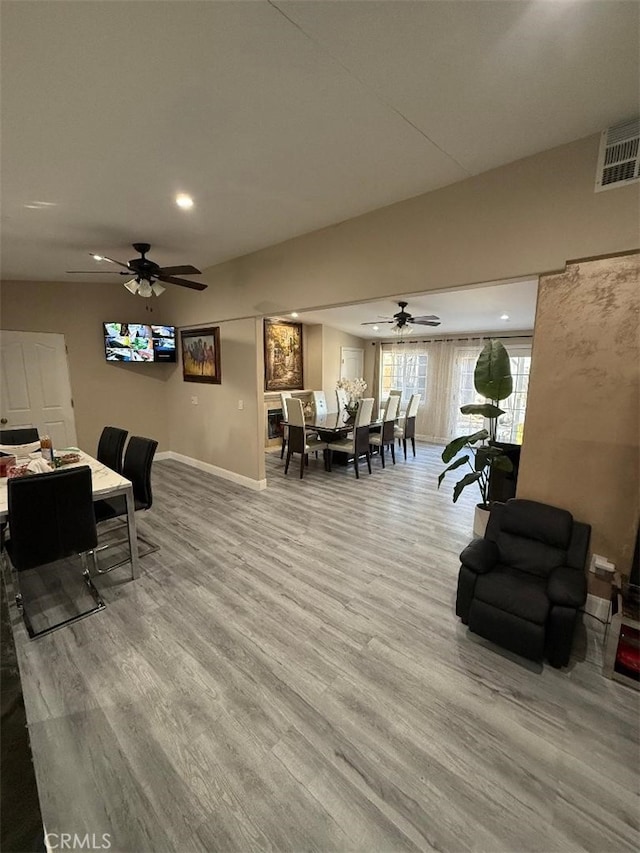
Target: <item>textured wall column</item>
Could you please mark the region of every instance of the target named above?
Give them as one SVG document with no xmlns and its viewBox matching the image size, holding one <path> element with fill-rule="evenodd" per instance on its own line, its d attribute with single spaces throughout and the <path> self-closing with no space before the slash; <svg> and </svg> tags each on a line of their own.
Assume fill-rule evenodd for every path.
<svg viewBox="0 0 640 853">
<path fill-rule="evenodd" d="M 629 571 L 636 529 L 640 516 L 640 395 L 639 316 L 640 312 L 639 255 L 629 255 L 570 264 L 563 274 L 543 276 L 540 281 L 533 346 L 532 364 L 517 496 L 542 501 L 570 510 L 575 518 L 593 525 L 591 551 L 610 558 L 624 573 Z"/>
</svg>

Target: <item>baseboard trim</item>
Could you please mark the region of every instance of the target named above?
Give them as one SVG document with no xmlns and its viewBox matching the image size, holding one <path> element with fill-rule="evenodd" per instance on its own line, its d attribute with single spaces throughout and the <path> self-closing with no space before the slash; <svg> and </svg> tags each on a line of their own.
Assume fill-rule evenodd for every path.
<svg viewBox="0 0 640 853">
<path fill-rule="evenodd" d="M 609 612 L 609 600 L 588 593 L 584 611 L 588 614 L 596 618 L 606 622 L 608 620 Z"/>
<path fill-rule="evenodd" d="M 255 491 L 261 491 L 267 489 L 267 483 L 266 479 L 260 480 L 255 480 L 245 476 L 197 459 L 172 451 L 163 451 L 155 455 L 155 460 L 174 460 L 198 469 L 213 475 L 232 482 Z"/>
</svg>

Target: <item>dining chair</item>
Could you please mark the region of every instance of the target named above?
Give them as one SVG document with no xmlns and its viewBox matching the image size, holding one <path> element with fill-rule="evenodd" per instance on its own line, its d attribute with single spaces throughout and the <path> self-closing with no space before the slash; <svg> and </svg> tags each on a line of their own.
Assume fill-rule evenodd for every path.
<svg viewBox="0 0 640 853">
<path fill-rule="evenodd" d="M 111 426 L 105 426 L 100 437 L 97 450 L 97 457 L 98 461 L 117 473 L 122 473 L 122 459 L 124 447 L 128 433 L 128 431 L 123 429 Z"/>
<path fill-rule="evenodd" d="M 370 444 L 375 447 L 379 447 L 382 466 L 385 469 L 385 449 L 387 446 L 390 450 L 393 463 L 395 466 L 395 423 L 400 403 L 400 398 L 398 395 L 390 394 L 385 405 L 382 428 L 380 433 L 370 435 Z"/>
<path fill-rule="evenodd" d="M 10 538 L 5 545 L 10 564 L 15 571 L 16 602 L 21 611 L 29 637 L 33 639 L 104 609 L 105 605 L 91 580 L 87 565 L 87 555 L 91 555 L 95 564 L 95 550 L 98 542 L 93 505 L 91 469 L 86 465 L 73 468 L 11 479 L 7 482 Z M 73 556 L 80 556 L 84 581 L 95 603 L 95 607 L 38 631 L 34 629 L 22 596 L 19 575 L 24 571 L 50 565 Z"/>
<path fill-rule="evenodd" d="M 25 428 L 5 429 L 0 430 L 0 445 L 14 446 L 31 443 L 39 440 L 39 433 L 37 427 L 23 427 Z"/>
<path fill-rule="evenodd" d="M 280 393 L 282 413 L 284 421 L 288 421 L 287 401 L 292 398 L 292 392 L 284 391 Z M 283 427 L 281 453 L 281 459 L 283 458 L 288 438 L 288 427 L 285 423 Z"/>
<path fill-rule="evenodd" d="M 348 396 L 346 390 L 342 388 L 336 388 L 336 395 L 338 410 L 338 412 L 345 410 L 348 402 Z"/>
<path fill-rule="evenodd" d="M 153 501 L 151 478 L 152 463 L 158 444 L 155 440 L 133 435 L 129 440 L 125 453 L 122 475 L 132 482 L 135 512 L 145 511 L 151 508 Z M 95 520 L 100 523 L 115 519 L 126 518 L 127 513 L 125 496 L 119 496 L 94 502 Z M 140 558 L 159 550 L 159 546 L 139 534 L 137 539 L 146 546 L 146 550 L 138 554 Z M 100 552 L 114 546 L 128 543 L 128 538 L 101 544 L 96 550 Z M 96 568 L 99 574 L 106 573 L 130 561 L 125 559 L 105 568 Z M 121 523 L 126 524 L 126 520 Z"/>
<path fill-rule="evenodd" d="M 312 391 L 313 404 L 315 413 L 317 415 L 325 415 L 328 413 L 328 409 L 326 400 L 326 396 L 324 391 Z"/>
<path fill-rule="evenodd" d="M 289 436 L 287 446 L 287 454 L 284 473 L 287 474 L 291 458 L 294 453 L 300 453 L 300 479 L 303 479 L 304 468 L 308 463 L 308 455 L 310 451 L 326 451 L 327 443 L 319 440 L 316 434 L 311 435 L 306 432 L 303 405 L 299 398 L 293 398 L 287 401 L 288 414 Z"/>
<path fill-rule="evenodd" d="M 354 424 L 352 436 L 328 443 L 327 465 L 330 472 L 332 468 L 332 452 L 342 452 L 353 458 L 354 467 L 356 478 L 359 478 L 359 458 L 361 454 L 365 456 L 369 472 L 371 475 L 370 446 L 370 427 L 374 402 L 374 398 L 362 398 L 358 407 Z"/>
<path fill-rule="evenodd" d="M 415 422 L 421 397 L 421 394 L 413 394 L 410 399 L 404 418 L 400 425 L 395 426 L 394 434 L 398 441 L 402 443 L 404 454 L 405 461 L 407 457 L 407 439 L 411 440 L 413 455 L 415 458 Z"/>
</svg>

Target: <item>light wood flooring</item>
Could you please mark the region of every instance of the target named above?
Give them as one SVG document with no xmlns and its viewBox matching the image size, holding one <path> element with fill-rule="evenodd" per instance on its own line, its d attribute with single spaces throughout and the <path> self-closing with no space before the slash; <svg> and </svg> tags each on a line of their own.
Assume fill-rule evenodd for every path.
<svg viewBox="0 0 640 853">
<path fill-rule="evenodd" d="M 601 634 L 585 618 L 571 666 L 563 671 L 524 662 L 467 633 L 453 614 L 459 552 L 470 539 L 473 495 L 451 504 L 451 483 L 438 492 L 439 449 L 419 444 L 417 457 L 382 470 L 376 459 L 372 476 L 337 467 L 330 475 L 313 458 L 301 482 L 295 465 L 286 478 L 278 454 L 267 454 L 268 490 L 258 494 L 172 461 L 154 464 L 154 507 L 140 521 L 140 529 L 161 544 L 161 551 L 142 560 L 142 578 L 131 583 L 127 567 L 97 579 L 107 610 L 36 641 L 29 641 L 12 607 L 30 733 L 44 821 L 48 832 L 110 834 L 111 851 L 511 851 L 635 851 L 639 842 L 638 777 L 639 694 L 600 676 Z"/>
</svg>

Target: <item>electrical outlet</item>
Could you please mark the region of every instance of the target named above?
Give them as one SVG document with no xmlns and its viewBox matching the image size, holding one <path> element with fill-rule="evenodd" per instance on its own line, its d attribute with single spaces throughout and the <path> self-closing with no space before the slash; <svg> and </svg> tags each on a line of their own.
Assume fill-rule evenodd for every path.
<svg viewBox="0 0 640 853">
<path fill-rule="evenodd" d="M 191 400 L 192 405 L 198 405 L 198 398 L 197 396 L 193 396 L 192 395 Z"/>
<path fill-rule="evenodd" d="M 242 411 L 244 408 L 244 402 L 243 400 L 239 400 L 238 403 L 238 410 Z"/>
</svg>

